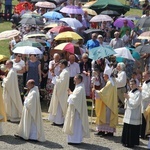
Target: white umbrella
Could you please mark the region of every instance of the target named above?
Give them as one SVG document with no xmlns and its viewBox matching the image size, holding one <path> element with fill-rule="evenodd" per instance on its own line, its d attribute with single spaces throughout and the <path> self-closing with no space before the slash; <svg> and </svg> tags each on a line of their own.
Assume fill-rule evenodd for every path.
<svg viewBox="0 0 150 150">
<path fill-rule="evenodd" d="M 0 40 L 3 40 L 10 39 L 20 34 L 20 31 L 16 30 L 6 30 L 8 31 L 1 32 L 0 35 Z"/>
<path fill-rule="evenodd" d="M 83 26 L 77 19 L 73 18 L 63 18 L 59 20 L 65 22 L 73 29 L 76 29 L 82 27 Z"/>
<path fill-rule="evenodd" d="M 117 57 L 120 57 L 128 59 L 135 61 L 135 60 L 131 54 L 128 48 L 124 47 L 122 47 L 120 48 L 115 49 L 113 50 L 117 53 L 113 55 Z"/>
<path fill-rule="evenodd" d="M 35 5 L 35 6 L 45 8 L 52 8 L 50 9 L 55 8 L 56 8 L 56 5 L 54 3 L 45 1 L 43 2 L 37 2 Z"/>
<path fill-rule="evenodd" d="M 91 22 L 99 22 L 108 21 L 112 21 L 113 20 L 110 16 L 106 15 L 100 15 L 102 14 L 98 15 L 97 15 L 93 17 L 90 21 Z"/>
<path fill-rule="evenodd" d="M 35 47 L 29 46 L 23 46 L 21 47 L 16 47 L 13 51 L 13 53 L 28 54 L 42 54 L 42 51 L 39 49 Z"/>
</svg>

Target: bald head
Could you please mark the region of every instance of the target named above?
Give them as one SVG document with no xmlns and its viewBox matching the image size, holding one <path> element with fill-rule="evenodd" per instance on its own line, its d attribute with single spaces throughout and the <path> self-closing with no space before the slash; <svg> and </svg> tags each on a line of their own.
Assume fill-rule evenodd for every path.
<svg viewBox="0 0 150 150">
<path fill-rule="evenodd" d="M 92 34 L 92 39 L 97 39 L 97 34 L 95 33 Z"/>
<path fill-rule="evenodd" d="M 33 88 L 35 85 L 35 81 L 33 79 L 29 79 L 31 80 L 28 80 L 26 85 L 29 90 Z"/>
<path fill-rule="evenodd" d="M 55 62 L 59 62 L 60 58 L 60 55 L 57 53 L 55 53 L 53 57 L 53 58 Z"/>
<path fill-rule="evenodd" d="M 11 60 L 7 60 L 6 63 L 6 67 L 7 69 L 11 69 L 13 66 L 13 62 Z"/>
<path fill-rule="evenodd" d="M 69 58 L 70 63 L 73 64 L 75 61 L 75 56 L 74 55 L 70 55 Z"/>
</svg>

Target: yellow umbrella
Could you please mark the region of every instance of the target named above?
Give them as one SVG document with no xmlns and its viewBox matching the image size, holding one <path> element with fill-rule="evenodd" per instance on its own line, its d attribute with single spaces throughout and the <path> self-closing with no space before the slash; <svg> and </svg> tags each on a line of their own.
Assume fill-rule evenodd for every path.
<svg viewBox="0 0 150 150">
<path fill-rule="evenodd" d="M 67 31 L 68 32 L 63 32 L 58 34 L 55 38 L 55 40 L 68 40 L 66 39 L 77 40 L 82 39 L 82 37 L 76 33 L 75 32 Z"/>
<path fill-rule="evenodd" d="M 0 62 L 5 61 L 9 59 L 8 57 L 4 55 L 0 55 Z"/>
<path fill-rule="evenodd" d="M 93 10 L 88 8 L 83 8 L 82 7 L 83 11 L 85 11 L 90 15 L 94 16 L 98 14 Z"/>
<path fill-rule="evenodd" d="M 87 7 L 85 8 L 89 7 L 95 3 L 97 1 L 90 1 L 92 2 L 88 2 L 83 5 L 83 7 Z"/>
</svg>

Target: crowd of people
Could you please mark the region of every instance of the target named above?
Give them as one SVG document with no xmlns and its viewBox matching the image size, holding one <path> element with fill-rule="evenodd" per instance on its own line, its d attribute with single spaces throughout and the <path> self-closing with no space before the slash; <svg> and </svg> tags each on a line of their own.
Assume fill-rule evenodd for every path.
<svg viewBox="0 0 150 150">
<path fill-rule="evenodd" d="M 1 70 L 0 77 L 2 81 L 3 93 L 0 86 L 0 95 L 4 97 L 0 101 L 0 123 L 8 120 L 12 122 L 16 122 L 20 121 L 16 137 L 21 137 L 27 140 L 29 139 L 41 141 L 45 141 L 45 137 L 41 112 L 40 100 L 42 103 L 41 95 L 41 91 L 45 91 L 43 99 L 49 101 L 48 110 L 49 115 L 48 120 L 52 122 L 52 125 L 59 126 L 63 126 L 63 132 L 67 134 L 67 140 L 68 144 L 80 144 L 84 137 L 90 137 L 89 128 L 86 98 L 91 98 L 95 102 L 96 124 L 96 136 L 114 136 L 118 122 L 118 109 L 122 108 L 125 112 L 124 112 L 122 137 L 121 141 L 124 146 L 132 148 L 136 145 L 139 145 L 139 139 L 140 137 L 144 139 L 149 133 L 149 121 L 150 87 L 150 55 L 146 53 L 139 54 L 139 58 L 134 61 L 127 58 L 118 61 L 115 56 L 110 56 L 93 60 L 89 58 L 89 54 L 94 48 L 99 47 L 103 48 L 107 45 L 113 49 L 124 47 L 134 48 L 139 46 L 150 45 L 150 40 L 142 40 L 138 39 L 139 35 L 147 29 L 138 27 L 132 28 L 127 24 L 129 20 L 125 19 L 121 28 L 116 28 L 112 22 L 108 21 L 104 21 L 100 24 L 96 23 L 90 23 L 91 16 L 85 12 L 83 16 L 80 14 L 76 15 L 72 14 L 69 16 L 63 13 L 62 15 L 72 18 L 76 18 L 83 26 L 74 30 L 83 37 L 83 39 L 79 39 L 76 44 L 80 51 L 80 54 L 65 52 L 55 52 L 54 47 L 63 42 L 73 42 L 72 40 L 58 41 L 54 39 L 56 35 L 44 29 L 44 27 L 32 25 L 25 25 L 17 26 L 13 23 L 12 28 L 20 31 L 20 34 L 14 37 L 9 43 L 10 55 L 11 55 L 10 60 L 6 61 L 6 70 Z M 40 40 L 46 45 L 39 48 L 43 51 L 43 55 L 32 54 L 26 55 L 19 53 L 13 53 L 16 44 L 23 40 L 26 35 L 33 32 L 41 31 L 47 34 L 49 39 L 44 41 L 44 40 L 37 38 L 36 41 Z M 91 39 L 84 41 L 84 31 L 93 27 L 97 27 L 103 34 L 91 33 Z M 46 9 L 33 7 L 36 8 L 32 11 L 38 13 L 42 16 L 47 11 Z M 149 17 L 149 3 L 148 6 L 143 6 L 143 17 Z M 28 4 L 26 2 L 24 8 L 19 15 L 21 16 L 26 13 L 31 12 L 28 8 Z M 43 22 L 51 22 L 53 21 L 42 18 Z M 60 27 L 65 24 L 59 23 Z M 150 149 L 150 139 L 148 146 Z M 68 5 L 65 2 L 63 6 Z M 81 7 L 80 3 L 77 7 Z M 145 2 L 147 5 L 147 0 Z"/>
</svg>

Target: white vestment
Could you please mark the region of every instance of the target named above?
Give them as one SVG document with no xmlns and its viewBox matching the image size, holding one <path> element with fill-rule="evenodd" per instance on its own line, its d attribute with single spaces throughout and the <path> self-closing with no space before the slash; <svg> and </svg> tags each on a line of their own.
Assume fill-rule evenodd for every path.
<svg viewBox="0 0 150 150">
<path fill-rule="evenodd" d="M 63 124 L 65 115 L 66 115 L 67 107 L 68 92 L 69 84 L 69 72 L 67 68 L 63 69 L 59 76 L 56 79 L 56 83 L 54 87 L 54 91 L 53 92 L 52 97 L 49 108 L 48 112 L 50 113 L 49 117 L 48 119 L 53 122 L 57 124 Z"/>
<path fill-rule="evenodd" d="M 89 137 L 89 129 L 88 116 L 87 109 L 86 98 L 84 85 L 81 83 L 76 86 L 74 91 L 73 92 L 69 97 L 68 99 L 69 105 L 67 111 L 67 113 L 65 119 L 63 130 L 63 132 L 67 134 L 68 136 L 68 143 L 81 143 L 84 136 L 85 137 Z"/>
<path fill-rule="evenodd" d="M 37 140 L 42 142 L 45 141 L 45 137 L 44 133 L 42 117 L 41 113 L 41 109 L 39 95 L 39 91 L 37 86 L 34 86 L 29 92 L 26 98 L 25 99 L 22 115 L 20 123 L 18 129 L 17 134 L 21 137 L 27 140 L 30 139 Z"/>
<path fill-rule="evenodd" d="M 19 91 L 18 82 L 17 74 L 15 70 L 15 69 L 11 68 L 13 69 L 10 69 L 8 73 L 6 78 L 3 79 L 3 97 L 5 105 L 6 112 L 7 116 L 7 119 L 13 122 L 18 121 L 19 121 L 21 116 L 22 110 L 22 103 Z"/>
</svg>

